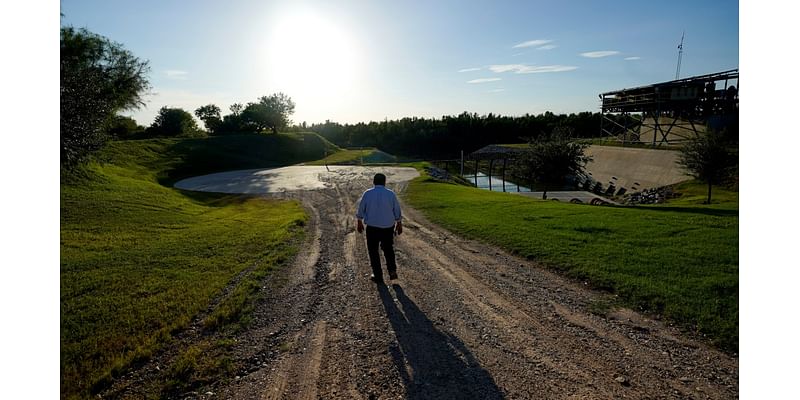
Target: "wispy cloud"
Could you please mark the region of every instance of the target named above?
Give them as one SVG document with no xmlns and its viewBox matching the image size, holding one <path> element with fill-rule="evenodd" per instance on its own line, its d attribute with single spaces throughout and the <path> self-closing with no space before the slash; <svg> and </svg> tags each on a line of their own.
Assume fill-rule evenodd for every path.
<svg viewBox="0 0 800 400">
<path fill-rule="evenodd" d="M 552 42 L 552 40 L 549 40 L 537 39 L 535 40 L 531 40 L 519 43 L 513 46 L 513 48 L 539 47 L 545 45 L 546 45 Z"/>
<path fill-rule="evenodd" d="M 579 54 L 584 57 L 591 58 L 598 58 L 610 56 L 615 55 L 621 53 L 618 51 L 594 51 L 590 52 L 587 52 Z"/>
<path fill-rule="evenodd" d="M 557 45 L 549 44 L 537 48 L 537 50 L 550 50 L 555 48 L 558 47 Z"/>
<path fill-rule="evenodd" d="M 188 72 L 187 71 L 179 70 L 165 70 L 164 72 L 167 76 L 167 77 L 171 79 L 182 80 L 186 80 L 188 76 Z"/>
<path fill-rule="evenodd" d="M 481 78 L 477 79 L 474 79 L 466 82 L 471 84 L 482 83 L 491 82 L 495 81 L 499 81 L 502 79 L 500 78 Z"/>
<path fill-rule="evenodd" d="M 623 59 L 629 61 L 635 60 L 639 60 L 642 58 L 638 56 L 634 56 L 632 57 L 627 57 Z"/>
<path fill-rule="evenodd" d="M 481 70 L 483 68 L 477 67 L 475 68 L 466 68 L 458 70 L 459 73 L 465 72 L 469 72 Z"/>
<path fill-rule="evenodd" d="M 493 89 L 488 91 L 488 93 L 498 93 L 503 92 L 506 90 L 503 88 L 496 88 L 498 89 Z"/>
<path fill-rule="evenodd" d="M 489 69 L 494 72 L 498 73 L 509 72 L 513 72 L 519 74 L 539 73 L 558 72 L 562 72 L 571 71 L 579 68 L 575 66 L 557 65 L 551 65 L 541 66 L 518 64 L 503 64 L 501 65 L 490 65 Z"/>
<path fill-rule="evenodd" d="M 512 54 L 512 58 L 513 57 L 521 56 L 527 53 L 523 52 L 520 52 L 518 53 Z"/>
</svg>

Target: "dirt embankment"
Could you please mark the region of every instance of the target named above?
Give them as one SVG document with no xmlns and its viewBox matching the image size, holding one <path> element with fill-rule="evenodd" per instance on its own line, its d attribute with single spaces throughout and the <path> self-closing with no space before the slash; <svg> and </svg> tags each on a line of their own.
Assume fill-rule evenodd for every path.
<svg viewBox="0 0 800 400">
<path fill-rule="evenodd" d="M 359 194 L 370 185 L 368 172 L 355 177 L 329 174 L 325 190 L 280 193 L 272 196 L 301 199 L 312 215 L 307 242 L 293 268 L 272 275 L 264 286 L 265 296 L 257 304 L 252 327 L 239 335 L 233 349 L 238 372 L 183 396 L 190 398 L 278 399 L 355 398 L 465 399 L 520 398 L 699 398 L 728 399 L 738 397 L 738 360 L 684 336 L 677 330 L 624 309 L 602 317 L 588 310 L 604 296 L 495 248 L 459 238 L 429 223 L 417 212 L 405 205 L 405 231 L 396 244 L 400 279 L 387 286 L 377 286 L 368 280 L 369 269 L 363 235 L 355 234 L 353 213 Z M 153 365 L 169 362 L 168 350 L 129 376 L 127 385 L 118 384 L 109 397 L 136 397 L 135 382 L 144 383 L 158 374 Z M 403 184 L 394 185 L 389 184 L 402 193 Z"/>
</svg>

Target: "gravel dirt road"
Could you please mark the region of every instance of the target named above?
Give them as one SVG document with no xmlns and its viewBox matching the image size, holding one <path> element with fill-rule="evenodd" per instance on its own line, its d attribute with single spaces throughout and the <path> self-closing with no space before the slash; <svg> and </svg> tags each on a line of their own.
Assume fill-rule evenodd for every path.
<svg viewBox="0 0 800 400">
<path fill-rule="evenodd" d="M 530 262 L 488 245 L 459 238 L 427 221 L 422 215 L 403 203 L 405 231 L 396 241 L 399 279 L 381 287 L 371 282 L 364 236 L 355 232 L 354 212 L 359 195 L 370 186 L 373 173 L 387 171 L 389 187 L 402 194 L 407 183 L 394 180 L 391 171 L 379 168 L 351 168 L 319 174 L 326 185 L 322 189 L 273 193 L 271 197 L 300 199 L 312 217 L 306 241 L 294 265 L 270 276 L 264 286 L 265 295 L 257 302 L 252 325 L 237 336 L 233 351 L 237 372 L 192 392 L 179 394 L 178 398 L 295 399 L 617 399 L 621 398 L 738 399 L 738 360 L 663 324 L 624 308 L 599 315 L 589 311 L 610 295 L 588 290 L 583 283 L 565 279 Z M 196 323 L 180 335 L 175 344 L 117 382 L 103 397 L 133 398 L 168 365 L 178 348 L 204 336 Z"/>
</svg>

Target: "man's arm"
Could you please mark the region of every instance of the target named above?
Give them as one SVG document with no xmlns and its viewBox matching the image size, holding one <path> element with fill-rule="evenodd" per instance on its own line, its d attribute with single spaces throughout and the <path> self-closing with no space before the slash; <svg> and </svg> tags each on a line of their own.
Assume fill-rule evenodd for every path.
<svg viewBox="0 0 800 400">
<path fill-rule="evenodd" d="M 363 221 L 366 211 L 366 205 L 364 199 L 365 195 L 362 195 L 358 205 L 356 214 L 357 220 L 357 231 L 359 234 L 363 232 L 364 228 Z"/>
<path fill-rule="evenodd" d="M 395 194 L 393 201 L 393 212 L 395 220 L 395 231 L 397 235 L 401 235 L 403 230 L 402 225 L 402 214 L 399 202 Z"/>
</svg>

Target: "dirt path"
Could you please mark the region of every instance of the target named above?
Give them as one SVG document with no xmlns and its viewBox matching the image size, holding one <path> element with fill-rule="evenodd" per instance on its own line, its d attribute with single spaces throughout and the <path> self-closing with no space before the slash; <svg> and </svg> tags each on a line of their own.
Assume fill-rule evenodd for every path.
<svg viewBox="0 0 800 400">
<path fill-rule="evenodd" d="M 330 174 L 328 189 L 272 195 L 277 197 L 301 199 L 312 217 L 307 242 L 294 267 L 272 277 L 265 296 L 257 305 L 252 328 L 241 334 L 234 347 L 236 361 L 242 366 L 237 373 L 186 396 L 192 398 L 273 399 L 389 399 L 598 398 L 698 398 L 729 399 L 738 397 L 738 360 L 683 336 L 675 329 L 623 309 L 604 317 L 589 312 L 590 305 L 604 296 L 493 247 L 458 238 L 428 221 L 404 203 L 405 233 L 396 240 L 399 280 L 380 288 L 368 279 L 369 269 L 363 235 L 355 234 L 353 213 L 359 194 L 370 185 L 367 172 L 355 178 Z M 388 185 L 401 193 L 404 185 L 392 185 Z M 111 397 L 129 397 L 129 391 Z"/>
</svg>

